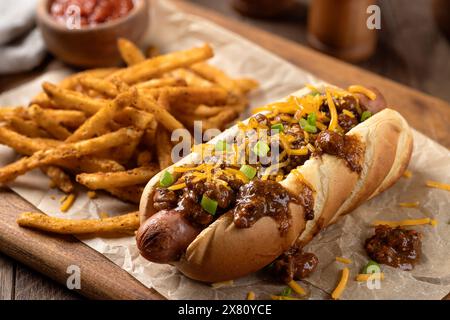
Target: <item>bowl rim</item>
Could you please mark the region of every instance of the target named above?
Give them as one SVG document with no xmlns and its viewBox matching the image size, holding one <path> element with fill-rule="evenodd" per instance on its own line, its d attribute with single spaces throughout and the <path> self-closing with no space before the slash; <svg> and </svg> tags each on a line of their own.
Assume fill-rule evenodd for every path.
<svg viewBox="0 0 450 320">
<path fill-rule="evenodd" d="M 48 8 L 49 2 L 54 0 L 40 0 L 37 7 L 37 20 L 42 22 L 54 29 L 58 29 L 59 31 L 71 33 L 86 33 L 110 29 L 127 22 L 128 21 L 135 18 L 138 14 L 144 10 L 148 10 L 148 0 L 133 0 L 134 5 L 131 11 L 126 15 L 117 19 L 109 21 L 92 26 L 86 26 L 79 29 L 69 29 L 59 22 L 54 19 L 50 14 Z"/>
</svg>

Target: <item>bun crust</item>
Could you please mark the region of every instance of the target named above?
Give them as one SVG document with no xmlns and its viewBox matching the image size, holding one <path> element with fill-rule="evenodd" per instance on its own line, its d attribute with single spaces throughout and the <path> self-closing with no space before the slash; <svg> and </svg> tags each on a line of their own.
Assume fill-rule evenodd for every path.
<svg viewBox="0 0 450 320">
<path fill-rule="evenodd" d="M 405 119 L 397 112 L 391 109 L 384 109 L 350 130 L 347 135 L 356 136 L 364 150 L 361 160 L 362 170 L 360 174 L 350 170 L 345 161 L 341 158 L 327 154 L 310 158 L 298 169 L 304 180 L 314 190 L 314 220 L 305 221 L 303 207 L 290 202 L 291 224 L 286 235 L 281 236 L 276 221 L 269 217 L 260 218 L 252 227 L 241 229 L 235 227 L 231 213 L 223 215 L 201 232 L 189 246 L 184 257 L 173 264 L 183 273 L 193 279 L 208 282 L 216 282 L 234 279 L 259 270 L 270 263 L 297 241 L 302 245 L 310 241 L 320 230 L 337 221 L 338 217 L 351 211 L 362 203 L 390 187 L 400 178 L 409 163 L 413 144 L 411 131 Z M 154 186 L 158 184 L 160 173 L 149 182 L 144 191 L 140 204 L 141 223 L 154 214 L 153 201 Z M 293 194 L 300 194 L 304 185 L 292 171 L 281 183 L 287 189 Z M 212 140 L 213 143 L 231 134 L 237 128 L 231 128 Z M 192 163 L 196 156 L 192 153 L 175 166 Z M 308 90 L 301 90 L 293 94 L 300 96 L 308 93 Z M 166 170 L 172 172 L 174 165 Z"/>
</svg>

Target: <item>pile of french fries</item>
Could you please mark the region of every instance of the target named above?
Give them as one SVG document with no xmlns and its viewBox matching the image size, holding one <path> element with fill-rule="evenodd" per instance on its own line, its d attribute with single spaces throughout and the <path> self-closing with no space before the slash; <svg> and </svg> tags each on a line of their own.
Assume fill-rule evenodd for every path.
<svg viewBox="0 0 450 320">
<path fill-rule="evenodd" d="M 173 130 L 184 128 L 192 131 L 194 120 L 202 120 L 202 130 L 213 128 L 222 130 L 237 118 L 248 104 L 247 93 L 259 86 L 253 79 L 232 79 L 221 70 L 204 62 L 213 56 L 213 49 L 207 44 L 200 47 L 159 55 L 153 47 L 149 51 L 153 56 L 147 56 L 135 45 L 126 39 L 119 39 L 118 46 L 126 66 L 122 68 L 93 69 L 77 73 L 56 84 L 46 82 L 42 84 L 43 91 L 33 99 L 28 107 L 0 107 L 0 143 L 9 146 L 24 157 L 0 169 L 0 184 L 5 184 L 31 170 L 38 168 L 50 178 L 51 184 L 67 194 L 74 193 L 74 180 L 91 190 L 103 190 L 124 201 L 138 203 L 145 184 L 156 173 L 172 164 L 171 153 L 173 144 L 171 134 Z"/>
</svg>

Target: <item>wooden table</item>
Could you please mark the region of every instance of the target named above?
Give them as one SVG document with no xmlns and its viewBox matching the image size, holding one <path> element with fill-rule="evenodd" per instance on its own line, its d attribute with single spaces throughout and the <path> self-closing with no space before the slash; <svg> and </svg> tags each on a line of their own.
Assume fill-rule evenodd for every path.
<svg viewBox="0 0 450 320">
<path fill-rule="evenodd" d="M 137 299 L 160 298 L 158 294 L 144 287 L 125 272 L 108 261 L 103 257 L 71 237 L 55 237 L 34 231 L 19 229 L 14 222 L 18 211 L 32 210 L 32 206 L 7 189 L 0 189 L 0 195 L 3 205 L 0 214 L 2 218 L 0 226 L 0 250 L 7 254 L 0 254 L 0 299 L 79 299 L 81 296 L 25 267 L 23 263 L 49 276 L 60 283 L 65 283 L 67 276 L 65 267 L 75 261 L 82 264 L 82 294 L 91 298 L 132 298 Z M 189 3 L 176 1 L 182 10 L 205 17 L 231 30 L 244 36 L 325 80 L 340 85 L 345 85 L 351 82 L 375 85 L 385 92 L 388 101 L 395 102 L 395 106 L 403 113 L 413 126 L 446 146 L 450 148 L 450 105 L 443 101 L 419 92 L 353 66 L 345 64 L 292 42 L 256 28 L 243 24 Z M 0 91 L 10 88 L 37 75 L 43 71 L 39 70 L 32 73 L 9 78 L 8 84 L 5 80 L 0 80 Z M 217 4 L 218 9 L 224 8 L 222 2 L 208 1 Z M 11 235 L 15 236 L 19 243 L 11 241 Z M 293 31 L 285 33 L 289 38 Z M 48 263 L 50 255 L 54 262 Z M 382 69 L 377 71 L 381 73 L 388 72 Z M 194 0 L 198 2 L 207 2 L 206 0 Z M 121 288 L 113 290 L 112 286 Z M 449 79 L 445 79 L 448 87 Z M 79 261 L 81 256 L 84 261 Z M 438 87 L 432 87 L 434 91 Z M 7 257 L 12 256 L 15 260 Z"/>
</svg>

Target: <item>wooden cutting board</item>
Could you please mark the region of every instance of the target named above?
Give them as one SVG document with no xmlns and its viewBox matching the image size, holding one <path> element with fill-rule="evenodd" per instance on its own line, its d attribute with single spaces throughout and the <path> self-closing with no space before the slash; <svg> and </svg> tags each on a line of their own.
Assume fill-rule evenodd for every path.
<svg viewBox="0 0 450 320">
<path fill-rule="evenodd" d="M 33 206 L 8 189 L 0 188 L 0 251 L 65 285 L 68 276 L 67 271 L 68 265 L 78 265 L 82 271 L 80 293 L 88 298 L 101 299 L 162 299 L 163 297 L 153 290 L 147 288 L 106 258 L 71 236 L 56 236 L 30 230 L 19 228 L 15 221 L 20 212 L 37 210 Z M 182 11 L 206 18 L 245 37 L 320 78 L 331 83 L 344 86 L 354 83 L 378 87 L 385 95 L 388 101 L 405 116 L 412 126 L 445 146 L 450 148 L 450 104 L 358 68 L 329 57 L 290 41 L 240 22 L 231 20 L 211 11 L 183 1 L 174 1 Z"/>
</svg>

